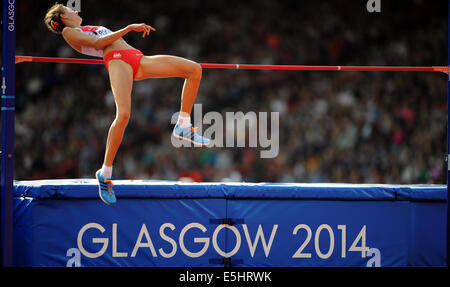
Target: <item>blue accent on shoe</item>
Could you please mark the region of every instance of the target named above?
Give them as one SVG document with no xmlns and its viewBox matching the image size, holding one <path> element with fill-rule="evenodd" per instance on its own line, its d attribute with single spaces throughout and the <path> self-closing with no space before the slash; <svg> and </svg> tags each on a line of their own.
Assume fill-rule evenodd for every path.
<svg viewBox="0 0 450 287">
<path fill-rule="evenodd" d="M 113 185 L 111 179 L 106 178 L 102 177 L 101 173 L 101 169 L 96 172 L 96 177 L 99 183 L 99 195 L 102 201 L 107 204 L 110 205 L 116 203 L 116 197 L 114 192 L 112 188 Z"/>
<path fill-rule="evenodd" d="M 182 128 L 177 125 L 174 128 L 173 132 L 173 136 L 180 139 L 188 141 L 192 143 L 197 146 L 205 146 L 210 144 L 210 140 L 204 137 L 199 135 L 196 131 L 196 128 L 192 126 L 192 123 L 190 126 L 186 128 Z"/>
</svg>

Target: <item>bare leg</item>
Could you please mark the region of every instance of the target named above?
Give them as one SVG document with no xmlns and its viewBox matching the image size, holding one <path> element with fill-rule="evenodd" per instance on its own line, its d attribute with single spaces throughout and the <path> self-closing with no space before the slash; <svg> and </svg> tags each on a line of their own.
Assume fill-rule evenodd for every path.
<svg viewBox="0 0 450 287">
<path fill-rule="evenodd" d="M 133 72 L 130 65 L 120 60 L 111 60 L 109 64 L 109 73 L 111 86 L 114 96 L 116 107 L 116 116 L 109 130 L 106 146 L 104 161 L 104 165 L 108 166 L 112 166 L 115 157 L 122 140 L 124 132 L 130 118 L 131 106 L 131 95 L 133 84 Z"/>
<path fill-rule="evenodd" d="M 141 58 L 140 66 L 135 78 L 137 80 L 141 80 L 149 78 L 161 78 L 176 77 L 185 78 L 184 84 L 181 97 L 181 101 L 180 114 L 186 116 L 190 115 L 198 90 L 202 75 L 202 69 L 200 65 L 192 61 L 180 57 L 163 55 L 156 56 L 145 56 Z"/>
</svg>

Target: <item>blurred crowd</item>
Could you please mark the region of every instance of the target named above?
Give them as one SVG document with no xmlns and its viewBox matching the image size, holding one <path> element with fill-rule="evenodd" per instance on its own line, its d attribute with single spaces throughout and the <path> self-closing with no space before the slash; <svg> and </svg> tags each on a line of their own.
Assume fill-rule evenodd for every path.
<svg viewBox="0 0 450 287">
<path fill-rule="evenodd" d="M 114 164 L 113 177 L 123 179 L 191 180 L 198 181 L 401 183 L 444 183 L 446 179 L 445 167 L 446 141 L 446 76 L 441 73 L 415 72 L 341 72 L 226 70 L 205 69 L 196 103 L 201 103 L 203 112 L 280 112 L 278 157 L 266 159 L 260 157 L 261 148 L 248 147 L 222 148 L 175 148 L 171 143 L 171 116 L 179 110 L 183 79 L 153 79 L 135 82 L 132 97 L 132 115 Z M 162 54 L 178 55 L 201 63 L 292 64 L 305 65 L 402 65 L 445 66 L 447 62 L 447 1 L 382 1 L 382 13 L 367 13 L 365 1 L 274 1 L 270 0 L 248 1 L 102 1 L 81 0 L 81 14 L 85 25 L 103 25 L 115 31 L 129 24 L 145 22 L 158 29 L 145 39 L 136 33 L 127 34 L 124 39 L 147 55 Z M 98 65 L 23 63 L 16 66 L 16 147 L 15 179 L 72 178 L 92 178 L 96 170 L 102 165 L 108 129 L 116 114 L 106 67 Z M 72 50 L 61 37 L 46 30 L 41 20 L 52 1 L 17 1 L 18 8 L 17 55 L 65 57 L 85 57 Z"/>
</svg>

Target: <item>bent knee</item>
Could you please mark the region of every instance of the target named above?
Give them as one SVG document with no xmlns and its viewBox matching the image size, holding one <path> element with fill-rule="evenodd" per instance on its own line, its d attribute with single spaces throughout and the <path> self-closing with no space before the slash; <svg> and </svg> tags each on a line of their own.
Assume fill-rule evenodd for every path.
<svg viewBox="0 0 450 287">
<path fill-rule="evenodd" d="M 188 77 L 189 78 L 197 80 L 200 80 L 202 77 L 202 68 L 200 64 L 196 63 L 192 65 L 192 67 L 189 72 Z"/>
<path fill-rule="evenodd" d="M 126 125 L 125 126 L 128 124 L 130 117 L 131 114 L 130 111 L 121 111 L 116 114 L 116 120 L 115 118 L 116 124 L 122 125 Z"/>
</svg>

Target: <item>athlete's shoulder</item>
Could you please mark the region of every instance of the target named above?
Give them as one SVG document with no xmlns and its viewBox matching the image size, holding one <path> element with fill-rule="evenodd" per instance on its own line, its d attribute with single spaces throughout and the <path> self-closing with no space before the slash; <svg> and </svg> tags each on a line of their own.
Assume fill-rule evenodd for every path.
<svg viewBox="0 0 450 287">
<path fill-rule="evenodd" d="M 67 26 L 63 28 L 62 33 L 64 35 L 66 35 L 75 32 L 73 31 L 78 31 L 74 28 L 70 27 L 67 27 Z"/>
</svg>

